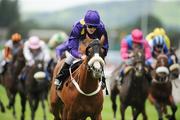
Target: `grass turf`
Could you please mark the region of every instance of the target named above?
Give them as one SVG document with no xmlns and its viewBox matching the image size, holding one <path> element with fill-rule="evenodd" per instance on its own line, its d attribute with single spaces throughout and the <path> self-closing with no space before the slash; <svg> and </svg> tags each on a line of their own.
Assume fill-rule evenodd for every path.
<svg viewBox="0 0 180 120">
<path fill-rule="evenodd" d="M 112 111 L 110 98 L 109 96 L 105 96 L 103 108 L 102 115 L 103 120 L 112 120 L 113 118 L 113 113 Z M 147 100 L 146 105 L 146 109 L 149 120 L 157 120 L 157 114 L 155 110 L 154 106 L 152 106 Z M 5 113 L 1 113 L 0 111 L 0 120 L 13 120 L 12 110 L 9 110 L 7 108 Z M 8 101 L 5 90 L 1 85 L 0 88 L 0 100 L 4 102 L 2 103 L 6 106 L 8 103 Z M 15 103 L 16 110 L 17 120 L 20 120 L 21 108 L 19 95 L 17 95 L 16 98 L 16 105 Z M 43 120 L 43 114 L 42 110 L 41 103 L 40 103 L 37 111 L 35 116 L 35 120 Z M 29 106 L 29 105 L 28 101 L 26 105 L 25 120 L 31 120 L 31 114 Z M 53 120 L 53 116 L 49 111 L 48 107 L 48 103 L 46 101 L 46 108 L 47 120 Z M 131 118 L 131 110 L 128 106 L 128 109 L 126 111 L 126 120 L 130 120 Z M 117 115 L 117 119 L 120 119 L 119 102 L 119 97 L 117 100 L 118 106 Z M 176 113 L 176 119 L 179 120 L 180 120 L 180 110 L 178 109 Z M 138 120 L 142 120 L 142 116 L 140 115 L 138 119 Z M 178 108 L 180 108 L 180 104 L 178 104 Z M 89 118 L 88 120 L 90 120 Z"/>
</svg>

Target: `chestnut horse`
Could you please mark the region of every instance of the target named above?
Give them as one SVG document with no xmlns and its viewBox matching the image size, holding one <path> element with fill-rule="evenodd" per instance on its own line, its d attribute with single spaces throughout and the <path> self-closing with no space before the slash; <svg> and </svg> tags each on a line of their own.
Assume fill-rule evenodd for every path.
<svg viewBox="0 0 180 120">
<path fill-rule="evenodd" d="M 112 106 L 114 114 L 114 119 L 116 119 L 116 112 L 117 108 L 116 99 L 117 95 L 120 95 L 120 99 L 121 105 L 120 104 L 121 118 L 123 120 L 125 120 L 125 111 L 128 106 L 131 106 L 133 113 L 133 120 L 136 120 L 140 112 L 143 116 L 143 120 L 147 120 L 147 117 L 145 109 L 145 102 L 148 95 L 149 81 L 148 83 L 147 70 L 145 64 L 145 58 L 143 50 L 137 49 L 136 49 L 132 52 L 134 52 L 134 57 L 132 60 L 132 66 L 128 66 L 124 71 L 125 74 L 123 78 L 123 82 L 122 85 L 118 84 L 118 80 L 116 80 L 116 76 L 119 75 L 119 72 L 117 72 L 119 67 L 113 72 L 115 76 L 113 78 L 110 88 L 111 86 L 111 96 Z M 123 65 L 119 66 L 122 67 L 122 66 Z"/>
<path fill-rule="evenodd" d="M 104 60 L 104 56 L 102 55 L 101 46 L 99 42 L 99 40 L 93 40 L 88 46 L 86 49 L 86 53 L 87 57 L 86 58 L 78 68 L 72 72 L 70 68 L 70 75 L 65 82 L 61 91 L 56 91 L 56 86 L 52 83 L 50 92 L 51 112 L 53 113 L 54 117 L 55 120 L 84 120 L 88 117 L 89 117 L 93 120 L 102 120 L 101 113 L 103 106 L 103 93 L 101 88 L 101 84 L 100 80 L 101 80 L 103 74 Z M 64 61 L 60 61 L 62 62 L 58 63 L 54 71 L 53 80 L 52 82 L 53 82 L 54 82 L 55 77 L 58 73 Z M 56 100 L 59 99 L 59 101 Z"/>
<path fill-rule="evenodd" d="M 169 117 L 169 120 L 175 120 L 175 114 L 177 110 L 177 107 L 174 102 L 172 94 L 172 85 L 170 80 L 169 79 L 168 59 L 166 55 L 162 53 L 157 58 L 157 63 L 155 68 L 152 72 L 152 76 L 153 78 L 149 93 L 149 100 L 154 104 L 156 109 L 158 113 L 158 118 L 159 120 L 163 120 L 163 115 L 164 113 L 167 114 L 166 107 L 168 105 L 170 105 L 172 111 L 172 115 L 166 117 Z"/>
</svg>

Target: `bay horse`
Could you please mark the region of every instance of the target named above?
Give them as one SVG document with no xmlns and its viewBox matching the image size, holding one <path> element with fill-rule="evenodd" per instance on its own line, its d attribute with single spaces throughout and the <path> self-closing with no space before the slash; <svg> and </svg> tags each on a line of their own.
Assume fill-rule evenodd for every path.
<svg viewBox="0 0 180 120">
<path fill-rule="evenodd" d="M 8 63 L 7 62 L 5 73 L 2 75 L 1 80 L 1 84 L 3 84 L 6 90 L 7 95 L 9 100 L 9 103 L 7 107 L 8 109 L 13 108 L 13 115 L 15 119 L 16 117 L 15 104 L 15 100 L 16 94 L 18 90 L 18 76 L 21 71 L 23 64 L 26 64 L 21 61 L 19 65 L 18 62 L 21 58 L 22 60 L 23 49 L 23 45 L 19 45 L 17 49 L 13 50 L 12 51 L 11 53 L 13 57 L 12 56 L 12 61 Z"/>
<path fill-rule="evenodd" d="M 121 102 L 120 106 L 121 118 L 123 120 L 125 120 L 125 111 L 128 106 L 131 106 L 132 110 L 133 118 L 133 120 L 136 120 L 137 119 L 139 114 L 142 113 L 143 117 L 143 120 L 147 120 L 147 115 L 145 109 L 145 102 L 147 98 L 148 94 L 149 86 L 149 82 L 147 76 L 146 77 L 147 72 L 145 64 L 145 61 L 144 50 L 138 49 L 136 49 L 132 52 L 134 52 L 134 56 L 132 60 L 132 66 L 127 67 L 124 71 L 125 71 L 125 74 L 123 78 L 123 82 L 121 86 L 119 86 L 120 102 Z"/>
<path fill-rule="evenodd" d="M 168 56 L 162 53 L 158 55 L 157 60 L 156 66 L 154 70 L 152 72 L 152 82 L 149 93 L 149 98 L 150 102 L 154 104 L 158 114 L 158 120 L 163 120 L 163 115 L 168 113 L 167 112 L 166 106 L 168 105 L 170 106 L 172 111 L 172 115 L 168 115 L 169 120 L 175 120 L 175 114 L 177 110 L 177 105 L 176 107 L 175 103 L 173 99 L 172 92 L 172 86 L 171 82 L 169 78 L 168 60 Z"/>
<path fill-rule="evenodd" d="M 102 120 L 101 112 L 103 107 L 103 92 L 102 92 L 100 79 L 102 78 L 104 65 L 104 56 L 102 55 L 101 46 L 99 42 L 99 40 L 94 40 L 87 46 L 85 54 L 86 52 L 87 57 L 86 58 L 78 68 L 72 72 L 70 68 L 70 75 L 65 82 L 61 91 L 56 91 L 56 88 L 54 84 L 51 85 L 50 98 L 51 112 L 52 112 L 54 116 L 54 120 L 84 120 L 88 117 L 89 117 L 93 120 Z M 53 80 L 54 82 L 55 77 L 58 73 L 61 67 L 62 67 L 63 61 L 60 61 L 57 65 L 54 70 Z M 59 102 L 57 102 L 57 99 L 59 99 Z"/>
<path fill-rule="evenodd" d="M 48 84 L 44 76 L 40 81 L 36 80 L 36 76 L 35 78 L 36 73 L 41 72 L 44 70 L 44 62 L 40 60 L 35 60 L 35 64 L 31 66 L 26 66 L 28 70 L 27 76 L 26 77 L 24 86 L 25 90 L 24 90 L 29 102 L 30 107 L 31 111 L 31 119 L 34 120 L 35 116 L 35 113 L 37 109 L 39 102 L 40 101 L 42 102 L 43 114 L 44 114 L 43 116 L 44 120 L 46 120 L 45 104 L 44 101 L 46 96 L 46 92 L 48 88 Z M 24 98 L 24 101 L 26 101 L 26 98 Z M 25 106 L 22 107 L 25 108 Z"/>
<path fill-rule="evenodd" d="M 170 74 L 170 80 L 174 80 L 178 78 L 180 73 L 180 67 L 178 62 L 178 58 L 175 52 L 176 50 L 176 49 L 172 47 L 169 49 L 168 56 L 170 56 L 172 60 L 172 64 L 169 66 Z"/>
</svg>

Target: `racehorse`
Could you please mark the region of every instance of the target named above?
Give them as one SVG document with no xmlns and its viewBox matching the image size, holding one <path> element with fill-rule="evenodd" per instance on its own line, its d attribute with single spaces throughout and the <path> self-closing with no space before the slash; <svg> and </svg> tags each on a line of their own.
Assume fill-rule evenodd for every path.
<svg viewBox="0 0 180 120">
<path fill-rule="evenodd" d="M 125 111 L 128 106 L 131 106 L 133 113 L 133 120 L 136 120 L 140 112 L 143 116 L 143 120 L 147 120 L 147 116 L 145 110 L 145 102 L 148 95 L 149 81 L 148 83 L 147 72 L 147 68 L 145 65 L 145 59 L 143 50 L 137 49 L 136 49 L 132 52 L 134 52 L 134 57 L 132 60 L 132 66 L 129 66 L 124 69 L 124 72 L 125 74 L 123 78 L 123 82 L 122 85 L 118 84 L 118 80 L 116 80 L 116 76 L 120 74 L 119 73 L 118 69 L 122 67 L 122 65 L 117 68 L 113 73 L 114 73 L 113 76 L 114 76 L 110 88 L 111 86 L 111 96 L 112 106 L 114 114 L 114 119 L 116 119 L 116 112 L 117 108 L 116 99 L 117 95 L 120 95 L 120 100 L 121 104 L 120 108 L 121 114 L 121 119 L 124 120 L 125 120 Z"/>
<path fill-rule="evenodd" d="M 24 87 L 25 89 L 25 93 L 28 99 L 30 105 L 31 113 L 31 119 L 34 120 L 35 116 L 35 113 L 37 109 L 37 108 L 40 100 L 42 103 L 43 112 L 44 116 L 43 115 L 44 119 L 45 120 L 46 120 L 46 118 L 45 105 L 44 100 L 46 96 L 46 89 L 48 89 L 48 84 L 46 80 L 45 79 L 45 75 L 42 76 L 41 79 L 37 80 L 36 76 L 38 72 L 41 72 L 45 69 L 43 68 L 44 62 L 39 60 L 35 60 L 35 64 L 33 66 L 29 66 L 27 67 L 28 71 L 25 81 Z M 26 101 L 26 99 L 25 97 L 23 101 Z M 25 108 L 25 106 L 22 107 Z"/>
<path fill-rule="evenodd" d="M 180 67 L 178 62 L 178 58 L 175 52 L 176 50 L 176 49 L 171 47 L 169 50 L 168 56 L 170 56 L 172 60 L 172 64 L 169 68 L 170 72 L 170 79 L 173 80 L 177 79 L 179 77 L 180 71 Z"/>
<path fill-rule="evenodd" d="M 172 95 L 172 85 L 170 80 L 169 79 L 168 59 L 166 55 L 162 53 L 157 57 L 157 63 L 155 68 L 152 72 L 152 76 L 153 78 L 149 93 L 149 100 L 154 104 L 157 111 L 158 112 L 158 116 L 159 120 L 163 120 L 163 115 L 164 113 L 167 114 L 166 107 L 168 105 L 170 105 L 172 111 L 172 115 L 166 117 L 169 117 L 169 120 L 175 120 L 175 114 L 177 110 L 177 107 L 174 102 Z"/>
<path fill-rule="evenodd" d="M 103 74 L 104 60 L 104 56 L 102 55 L 101 46 L 99 42 L 99 40 L 94 40 L 87 46 L 85 54 L 86 52 L 87 57 L 77 69 L 72 71 L 70 70 L 70 75 L 65 82 L 61 91 L 56 91 L 55 85 L 53 84 L 52 84 L 50 93 L 51 111 L 53 113 L 54 117 L 55 120 L 78 120 L 82 119 L 83 120 L 89 117 L 93 120 L 102 120 L 101 113 L 103 106 L 103 92 L 102 92 L 100 79 L 101 79 Z M 55 77 L 59 71 L 62 66 L 63 62 L 64 61 L 60 61 L 54 70 L 53 80 L 54 82 Z M 57 99 L 59 99 L 59 102 L 57 102 Z M 60 117 L 59 115 L 60 112 Z"/>
<path fill-rule="evenodd" d="M 23 63 L 21 59 L 23 59 L 22 53 L 23 49 L 23 45 L 22 45 L 20 46 L 16 49 L 17 50 L 12 51 L 12 61 L 8 63 L 7 63 L 5 72 L 2 77 L 1 82 L 5 87 L 6 89 L 7 94 L 9 101 L 9 103 L 7 107 L 9 110 L 12 106 L 13 110 L 13 115 L 16 119 L 15 104 L 15 98 L 18 88 L 18 76 L 22 68 L 25 63 Z M 19 63 L 18 61 L 20 61 L 20 65 Z"/>
</svg>

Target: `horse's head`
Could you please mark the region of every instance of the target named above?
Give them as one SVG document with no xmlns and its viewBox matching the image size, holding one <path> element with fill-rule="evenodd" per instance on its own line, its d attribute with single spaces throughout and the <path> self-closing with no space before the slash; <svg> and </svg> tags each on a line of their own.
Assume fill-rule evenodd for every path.
<svg viewBox="0 0 180 120">
<path fill-rule="evenodd" d="M 104 58 L 101 46 L 99 42 L 99 40 L 95 40 L 97 39 L 94 40 L 90 43 L 86 49 L 87 61 L 89 69 L 92 73 L 94 78 L 100 78 L 102 76 L 103 70 L 105 63 L 103 59 L 104 59 Z"/>
<path fill-rule="evenodd" d="M 32 72 L 33 76 L 36 80 L 41 80 L 45 78 L 45 73 L 43 72 L 44 70 L 44 62 L 41 60 L 35 60 L 35 64 L 30 68 Z"/>
<path fill-rule="evenodd" d="M 135 71 L 135 75 L 138 76 L 142 76 L 144 72 L 145 68 L 145 60 L 144 51 L 140 49 L 138 49 L 132 52 L 134 52 L 133 63 L 133 64 Z"/>
<path fill-rule="evenodd" d="M 163 54 L 160 54 L 157 58 L 157 63 L 155 69 L 155 77 L 156 81 L 161 82 L 167 82 L 169 78 L 169 74 L 168 63 L 168 59 L 167 55 Z"/>
</svg>

